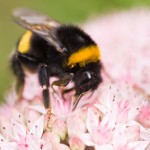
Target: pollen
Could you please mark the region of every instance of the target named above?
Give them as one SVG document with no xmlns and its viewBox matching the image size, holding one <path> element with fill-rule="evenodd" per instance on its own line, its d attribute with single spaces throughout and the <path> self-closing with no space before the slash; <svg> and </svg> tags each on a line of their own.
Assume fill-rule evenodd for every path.
<svg viewBox="0 0 150 150">
<path fill-rule="evenodd" d="M 90 46 L 89 46 L 85 48 L 80 49 L 76 52 L 71 55 L 68 60 L 67 66 L 73 66 L 77 64 L 79 64 L 80 67 L 84 67 L 87 63 L 95 62 L 99 60 L 100 58 L 100 51 L 97 45 L 92 45 Z"/>
<path fill-rule="evenodd" d="M 26 31 L 24 35 L 22 37 L 19 43 L 18 47 L 18 51 L 21 53 L 25 53 L 29 51 L 30 47 L 30 42 L 32 34 L 32 32 L 30 31 Z"/>
</svg>

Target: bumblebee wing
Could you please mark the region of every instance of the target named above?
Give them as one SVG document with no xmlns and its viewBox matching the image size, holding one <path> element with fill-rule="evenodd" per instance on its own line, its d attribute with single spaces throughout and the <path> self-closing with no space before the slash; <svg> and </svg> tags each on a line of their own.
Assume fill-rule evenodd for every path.
<svg viewBox="0 0 150 150">
<path fill-rule="evenodd" d="M 58 51 L 62 53 L 65 52 L 66 49 L 63 47 L 57 39 L 54 33 L 54 30 L 61 25 L 60 23 L 49 17 L 37 11 L 26 8 L 17 8 L 13 13 L 13 20 L 18 24 L 24 28 L 28 30 L 30 30 L 36 34 L 37 34 L 44 39 L 49 43 L 53 45 L 57 50 Z"/>
</svg>

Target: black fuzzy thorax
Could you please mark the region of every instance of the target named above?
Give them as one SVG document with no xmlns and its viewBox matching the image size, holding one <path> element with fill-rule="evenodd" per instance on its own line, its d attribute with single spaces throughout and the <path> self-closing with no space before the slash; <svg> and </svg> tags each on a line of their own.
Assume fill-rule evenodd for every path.
<svg viewBox="0 0 150 150">
<path fill-rule="evenodd" d="M 70 55 L 75 52 L 76 52 L 82 48 L 88 47 L 88 46 L 92 45 L 96 45 L 94 41 L 93 41 L 89 35 L 88 35 L 81 29 L 76 26 L 70 25 L 64 25 L 60 26 L 55 32 L 56 32 L 56 35 L 58 39 L 62 44 L 63 45 L 64 45 L 67 50 L 67 53 Z"/>
<path fill-rule="evenodd" d="M 58 76 L 58 74 L 62 72 L 56 71 L 59 70 L 64 70 L 64 72 L 69 72 L 75 73 L 77 69 L 78 71 L 80 68 L 77 64 L 77 67 L 73 69 L 71 69 L 65 66 L 66 63 L 67 65 L 68 59 L 73 53 L 74 53 L 78 51 L 83 48 L 93 45 L 96 45 L 96 43 L 92 40 L 90 36 L 85 33 L 84 31 L 79 28 L 75 26 L 69 25 L 63 25 L 59 27 L 55 29 L 54 29 L 53 33 L 61 45 L 67 49 L 67 51 L 63 53 L 58 52 L 53 46 L 41 37 L 36 34 L 32 33 L 32 36 L 30 42 L 30 50 L 25 54 L 31 56 L 37 60 L 37 63 L 24 62 L 26 63 L 24 64 L 29 66 L 28 67 L 34 70 L 36 70 L 40 64 L 47 64 L 49 67 L 51 72 L 51 76 Z"/>
</svg>

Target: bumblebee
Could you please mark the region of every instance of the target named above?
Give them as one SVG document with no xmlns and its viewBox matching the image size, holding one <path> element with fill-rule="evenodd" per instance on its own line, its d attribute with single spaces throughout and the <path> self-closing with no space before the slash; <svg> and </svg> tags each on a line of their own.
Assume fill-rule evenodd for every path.
<svg viewBox="0 0 150 150">
<path fill-rule="evenodd" d="M 100 61 L 100 53 L 99 49 L 97 45 L 91 38 L 91 37 L 78 27 L 73 25 L 68 25 L 62 24 L 47 16 L 37 11 L 25 8 L 19 8 L 14 11 L 13 16 L 13 20 L 27 31 L 23 34 L 20 38 L 17 44 L 15 52 L 11 59 L 11 65 L 13 72 L 17 78 L 17 85 L 18 89 L 22 86 L 23 88 L 25 77 L 25 68 L 37 74 L 39 81 L 40 85 L 43 90 L 43 102 L 46 109 L 50 108 L 50 95 L 49 90 L 50 86 L 49 79 L 52 77 L 57 77 L 58 81 L 54 81 L 52 85 L 63 86 L 67 86 L 70 82 L 74 82 L 74 87 L 71 89 L 65 91 L 66 93 L 72 90 L 75 90 L 75 95 L 76 99 L 74 103 L 73 109 L 75 109 L 83 94 L 89 91 L 94 91 L 99 85 L 102 81 L 101 72 L 102 65 Z"/>
</svg>

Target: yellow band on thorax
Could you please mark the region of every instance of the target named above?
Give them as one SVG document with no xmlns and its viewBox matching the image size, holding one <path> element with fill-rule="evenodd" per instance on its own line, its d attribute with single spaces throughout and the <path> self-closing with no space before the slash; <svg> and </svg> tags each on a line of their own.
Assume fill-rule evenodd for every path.
<svg viewBox="0 0 150 150">
<path fill-rule="evenodd" d="M 18 46 L 18 51 L 21 53 L 25 53 L 29 51 L 30 49 L 30 41 L 31 43 L 30 39 L 31 41 L 32 32 L 30 31 L 26 31 L 24 35 L 22 36 Z"/>
<path fill-rule="evenodd" d="M 97 45 L 93 45 L 89 46 L 85 48 L 83 48 L 74 53 L 69 57 L 68 61 L 67 66 L 72 66 L 78 64 L 79 64 L 80 67 L 82 67 L 86 65 L 87 63 L 94 62 L 98 61 L 100 58 L 100 51 Z"/>
</svg>

